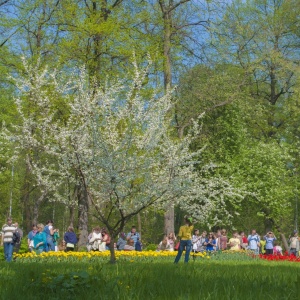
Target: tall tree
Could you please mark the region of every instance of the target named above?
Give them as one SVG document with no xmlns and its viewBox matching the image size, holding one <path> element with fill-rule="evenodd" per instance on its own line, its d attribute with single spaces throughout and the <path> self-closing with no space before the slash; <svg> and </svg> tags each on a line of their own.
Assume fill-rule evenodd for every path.
<svg viewBox="0 0 300 300">
<path fill-rule="evenodd" d="M 175 56 L 175 52 L 179 53 L 179 52 L 189 48 L 187 44 L 183 47 L 179 47 L 179 49 L 176 49 L 185 39 L 186 29 L 197 25 L 201 25 L 207 23 L 207 21 L 199 18 L 199 16 L 190 15 L 188 20 L 179 16 L 184 16 L 184 14 L 180 15 L 183 11 L 188 10 L 187 4 L 189 4 L 192 0 L 180 0 L 176 1 L 172 0 L 158 0 L 158 2 L 160 9 L 163 26 L 162 35 L 163 35 L 162 42 L 163 61 L 163 65 L 164 87 L 166 92 L 172 88 L 172 74 L 174 70 L 172 70 L 173 57 Z M 165 234 L 167 234 L 174 231 L 174 207 L 170 206 L 167 210 L 165 217 Z M 176 14 L 176 11 L 180 11 Z M 200 2 L 198 5 L 200 6 Z M 190 32 L 190 36 L 192 35 Z M 178 51 L 174 51 L 175 49 Z"/>
<path fill-rule="evenodd" d="M 162 97 L 155 95 L 151 98 L 143 98 L 142 87 L 147 71 L 141 72 L 136 68 L 135 77 L 129 86 L 118 81 L 104 89 L 98 88 L 96 95 L 88 86 L 88 77 L 84 74 L 70 78 L 66 84 L 55 74 L 44 71 L 40 74 L 39 67 L 27 67 L 28 78 L 21 79 L 19 84 L 22 94 L 40 91 L 34 98 L 38 106 L 45 108 L 43 119 L 28 118 L 23 112 L 22 97 L 16 100 L 22 122 L 18 138 L 20 148 L 33 141 L 43 154 L 48 156 L 47 162 L 41 165 L 39 161 L 31 161 L 31 167 L 38 181 L 55 200 L 67 203 L 68 191 L 64 188 L 66 178 L 73 178 L 73 172 L 77 173 L 79 185 L 84 185 L 91 203 L 96 211 L 95 215 L 108 229 L 112 237 L 111 248 L 111 261 L 115 262 L 113 240 L 131 218 L 150 206 L 163 207 L 168 203 L 179 205 L 196 218 L 203 221 L 222 206 L 224 197 L 234 200 L 239 196 L 233 188 L 220 177 L 207 178 L 205 175 L 208 169 L 205 165 L 201 172 L 195 172 L 195 165 L 202 163 L 193 159 L 198 158 L 202 149 L 191 153 L 189 148 L 199 129 L 198 123 L 194 122 L 192 131 L 185 138 L 175 140 L 170 133 L 171 120 L 167 112 L 173 107 L 169 93 Z M 50 98 L 59 96 L 64 98 L 69 109 L 69 117 L 65 126 L 61 126 L 61 121 L 56 118 Z M 41 136 L 37 139 L 32 133 L 31 126 L 38 127 Z M 38 74 L 32 82 L 32 74 Z"/>
<path fill-rule="evenodd" d="M 285 127 L 286 119 L 284 115 L 282 107 L 286 105 L 289 101 L 293 101 L 292 95 L 295 78 L 294 74 L 297 69 L 300 58 L 299 53 L 296 48 L 299 43 L 299 39 L 294 30 L 299 21 L 297 17 L 300 9 L 298 1 L 264 0 L 254 0 L 246 2 L 240 1 L 234 1 L 229 4 L 220 24 L 215 30 L 218 35 L 216 42 L 220 54 L 224 59 L 233 63 L 237 63 L 244 68 L 248 74 L 249 85 L 251 88 L 252 102 L 250 108 L 255 114 L 263 112 L 264 116 L 259 120 L 253 115 L 251 118 L 255 120 L 256 126 L 249 120 L 257 130 L 261 137 L 267 138 L 273 136 L 279 140 L 282 136 L 282 132 Z M 252 109 L 253 106 L 257 108 Z"/>
</svg>

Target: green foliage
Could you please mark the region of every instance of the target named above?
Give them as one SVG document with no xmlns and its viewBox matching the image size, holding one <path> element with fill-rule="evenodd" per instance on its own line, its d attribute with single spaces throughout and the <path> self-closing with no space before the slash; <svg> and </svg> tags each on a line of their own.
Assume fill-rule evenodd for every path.
<svg viewBox="0 0 300 300">
<path fill-rule="evenodd" d="M 300 155 L 299 52 L 300 27 L 299 22 L 300 2 L 296 0 L 285 1 L 277 0 L 225 1 L 226 9 L 217 1 L 187 1 L 172 11 L 171 42 L 170 56 L 173 64 L 173 79 L 181 69 L 188 70 L 179 76 L 178 97 L 175 112 L 176 137 L 185 135 L 192 119 L 205 112 L 201 120 L 203 128 L 198 140 L 191 146 L 195 151 L 206 142 L 207 147 L 200 158 L 216 166 L 211 173 L 226 177 L 235 185 L 248 191 L 248 196 L 240 203 L 233 204 L 226 201 L 225 205 L 231 211 L 233 227 L 247 229 L 254 226 L 262 231 L 267 218 L 280 223 L 290 230 L 295 217 L 293 211 L 299 173 Z M 1 31 L 0 64 L 0 126 L 6 125 L 10 130 L 20 121 L 12 100 L 17 91 L 9 76 L 17 77 L 25 74 L 20 55 L 25 55 L 30 62 L 40 61 L 40 65 L 69 72 L 71 67 L 85 65 L 90 78 L 89 84 L 92 90 L 96 81 L 101 84 L 117 77 L 127 78 L 130 71 L 133 51 L 139 65 L 145 65 L 146 53 L 150 54 L 153 64 L 143 83 L 146 88 L 142 96 L 146 98 L 156 86 L 162 86 L 164 25 L 159 1 L 90 1 L 49 1 L 39 0 L 29 1 L 17 0 L 4 2 L 0 5 Z M 12 192 L 13 216 L 24 220 L 23 228 L 29 229 L 31 221 L 36 219 L 38 213 L 41 221 L 55 215 L 56 226 L 65 229 L 69 214 L 64 207 L 53 208 L 48 202 L 50 197 L 41 200 L 42 190 L 36 183 L 25 164 L 26 156 L 38 158 L 42 164 L 49 159 L 38 149 L 28 149 L 15 163 L 15 173 L 13 181 L 11 176 L 12 163 L 9 159 L 15 146 L 0 140 L 0 216 L 3 221 L 9 212 L 9 200 Z M 163 233 L 162 219 L 149 211 L 152 220 L 143 219 L 143 241 L 159 241 Z M 62 127 L 67 121 L 70 113 L 65 100 L 51 93 L 55 121 Z M 28 114 L 35 114 L 36 118 L 41 118 L 45 111 L 39 111 L 28 96 L 26 105 Z M 289 173 L 285 165 L 290 162 L 294 165 L 293 177 Z M 226 222 L 220 213 L 218 217 L 220 222 Z M 90 219 L 91 225 L 98 224 L 96 220 Z M 199 26 L 187 26 L 198 22 L 200 16 Z M 194 65 L 200 57 L 201 65 Z M 206 23 L 207 15 L 212 22 Z M 163 0 L 166 5 L 173 2 Z"/>
<path fill-rule="evenodd" d="M 146 248 L 142 250 L 151 251 L 155 251 L 157 248 L 157 244 L 148 244 Z"/>
<path fill-rule="evenodd" d="M 68 263 L 63 264 L 58 262 L 42 264 L 28 264 L 25 268 L 23 264 L 14 263 L 8 264 L 0 262 L 0 279 L 1 297 L 8 299 L 17 299 L 21 293 L 23 299 L 84 299 L 99 299 L 100 294 L 102 299 L 200 299 L 214 299 L 226 296 L 231 299 L 263 299 L 267 297 L 274 299 L 283 299 L 298 300 L 298 281 L 300 277 L 300 266 L 296 263 L 291 263 L 256 261 L 223 261 L 199 260 L 191 261 L 187 264 L 174 265 L 171 260 L 165 261 L 156 260 L 151 263 L 127 261 L 114 265 L 96 262 L 92 264 L 80 262 Z"/>
</svg>

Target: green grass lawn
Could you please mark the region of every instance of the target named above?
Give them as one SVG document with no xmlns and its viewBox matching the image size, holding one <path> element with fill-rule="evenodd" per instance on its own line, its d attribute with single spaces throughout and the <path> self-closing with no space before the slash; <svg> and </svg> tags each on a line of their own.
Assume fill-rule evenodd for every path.
<svg viewBox="0 0 300 300">
<path fill-rule="evenodd" d="M 59 262 L 37 263 L 0 262 L 0 290 L 1 298 L 6 300 L 15 299 L 86 299 L 188 299 L 235 299 L 239 300 L 248 299 L 300 299 L 300 264 L 289 262 L 270 262 L 258 260 L 248 261 L 236 261 L 232 260 L 224 261 L 195 259 L 186 264 L 181 261 L 178 265 L 173 264 L 173 258 L 161 260 L 159 258 L 155 261 L 135 260 L 121 261 L 114 265 L 108 264 L 106 260 L 101 259 L 90 262 Z"/>
</svg>

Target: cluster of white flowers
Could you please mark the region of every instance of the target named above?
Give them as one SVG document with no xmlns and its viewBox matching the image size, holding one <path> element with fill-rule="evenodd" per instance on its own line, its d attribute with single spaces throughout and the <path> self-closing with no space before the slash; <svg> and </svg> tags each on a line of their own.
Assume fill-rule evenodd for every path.
<svg viewBox="0 0 300 300">
<path fill-rule="evenodd" d="M 74 205 L 76 201 L 71 193 L 71 186 L 80 185 L 85 188 L 93 205 L 97 207 L 100 219 L 107 221 L 110 216 L 118 214 L 122 219 L 127 219 L 144 209 L 152 205 L 162 208 L 172 205 L 179 205 L 197 219 L 204 222 L 218 211 L 222 211 L 224 219 L 226 213 L 226 201 L 236 201 L 239 196 L 229 184 L 222 179 L 204 175 L 206 166 L 200 167 L 201 150 L 190 152 L 190 146 L 200 129 L 199 120 L 195 121 L 189 133 L 181 140 L 174 135 L 170 113 L 172 107 L 171 92 L 161 96 L 143 97 L 142 83 L 147 73 L 144 69 L 141 73 L 135 65 L 135 77 L 129 85 L 119 79 L 114 83 L 107 84 L 102 88 L 91 88 L 85 70 L 81 69 L 79 73 L 68 74 L 67 78 L 55 71 L 51 72 L 46 69 L 40 70 L 40 65 L 32 66 L 24 63 L 27 76 L 16 79 L 20 92 L 16 102 L 21 120 L 21 125 L 16 128 L 19 151 L 28 150 L 28 163 L 39 185 L 52 196 L 52 200 Z M 37 155 L 29 155 L 32 148 Z"/>
</svg>

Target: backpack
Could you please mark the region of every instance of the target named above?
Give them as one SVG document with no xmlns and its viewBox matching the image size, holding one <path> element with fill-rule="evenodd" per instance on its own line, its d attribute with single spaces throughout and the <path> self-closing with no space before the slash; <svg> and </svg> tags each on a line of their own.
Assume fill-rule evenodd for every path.
<svg viewBox="0 0 300 300">
<path fill-rule="evenodd" d="M 12 240 L 13 244 L 19 244 L 21 239 L 20 236 L 19 231 L 18 233 L 17 231 L 13 233 L 13 235 Z"/>
</svg>

